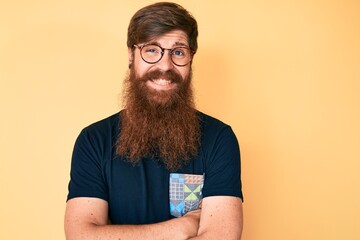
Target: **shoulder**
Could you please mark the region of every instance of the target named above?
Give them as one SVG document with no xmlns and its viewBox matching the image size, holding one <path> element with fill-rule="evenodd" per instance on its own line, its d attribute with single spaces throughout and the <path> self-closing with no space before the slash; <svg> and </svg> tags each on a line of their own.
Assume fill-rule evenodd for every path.
<svg viewBox="0 0 360 240">
<path fill-rule="evenodd" d="M 82 130 L 83 132 L 87 132 L 93 134 L 103 134 L 114 129 L 118 129 L 119 125 L 120 116 L 119 112 L 108 117 L 93 123 L 89 125 Z"/>
<path fill-rule="evenodd" d="M 198 112 L 198 113 L 200 120 L 203 126 L 204 125 L 208 125 L 223 126 L 228 126 L 227 124 L 218 119 L 214 117 L 199 111 Z"/>
<path fill-rule="evenodd" d="M 227 132 L 233 133 L 233 132 L 230 126 L 222 121 L 216 118 L 201 112 L 198 112 L 199 115 L 202 132 L 204 138 L 213 138 L 219 135 L 223 134 Z"/>
<path fill-rule="evenodd" d="M 235 156 L 239 154 L 239 144 L 236 136 L 230 125 L 227 124 L 218 119 L 203 113 L 199 112 L 200 119 L 201 123 L 202 132 L 201 141 L 201 148 L 204 154 L 208 156 L 214 156 L 214 154 L 222 154 L 226 152 Z"/>
<path fill-rule="evenodd" d="M 87 145 L 87 147 L 94 146 L 98 146 L 111 145 L 116 139 L 118 135 L 119 129 L 120 114 L 116 113 L 106 118 L 91 124 L 84 128 L 80 133 L 77 139 L 76 144 L 78 146 L 84 145 L 83 146 Z"/>
<path fill-rule="evenodd" d="M 215 118 L 202 113 L 200 113 L 202 124 L 201 155 L 205 162 L 204 166 L 205 172 L 205 179 L 203 191 L 203 197 L 216 196 L 232 196 L 241 197 L 242 195 L 241 191 L 240 172 L 240 148 L 236 137 L 231 127 L 227 124 Z"/>
</svg>

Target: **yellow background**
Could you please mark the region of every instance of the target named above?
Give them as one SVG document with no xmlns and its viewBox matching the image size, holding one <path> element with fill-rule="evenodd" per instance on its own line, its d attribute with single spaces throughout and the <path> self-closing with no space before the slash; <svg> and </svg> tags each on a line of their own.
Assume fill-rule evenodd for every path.
<svg viewBox="0 0 360 240">
<path fill-rule="evenodd" d="M 245 222 L 243 240 L 320 240 L 360 240 L 360 0 L 321 0 L 307 1 L 268 0 L 212 1 L 184 0 L 178 2 L 191 11 L 198 21 L 200 30 L 199 49 L 194 62 L 194 83 L 198 108 L 232 125 L 241 145 L 242 157 Z M 153 1 L 93 1 L 77 0 L 55 1 L 43 0 L 23 1 L 17 0 L 9 1 L 1 0 L 0 7 L 0 185 L 0 239 L 63 239 L 63 219 L 72 148 L 77 135 L 82 128 L 119 110 L 122 104 L 119 97 L 127 67 L 126 30 L 133 12 Z"/>
</svg>

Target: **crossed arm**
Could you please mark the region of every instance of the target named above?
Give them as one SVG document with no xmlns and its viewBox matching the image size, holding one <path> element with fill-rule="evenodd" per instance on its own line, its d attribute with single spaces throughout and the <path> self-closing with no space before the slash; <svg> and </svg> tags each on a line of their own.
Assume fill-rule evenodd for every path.
<svg viewBox="0 0 360 240">
<path fill-rule="evenodd" d="M 240 240 L 242 231 L 242 203 L 241 198 L 224 196 L 205 197 L 202 202 L 202 209 L 191 212 L 182 217 L 173 219 L 163 222 L 153 224 L 139 225 L 110 225 L 108 217 L 108 203 L 102 199 L 94 198 L 76 198 L 69 200 L 66 207 L 65 220 L 65 232 L 67 240 L 96 240 L 100 239 L 107 240 L 137 240 L 141 239 L 154 240 L 160 239 L 165 240 L 169 239 L 174 240 L 185 240 L 189 239 L 198 240 L 205 239 L 210 240 L 215 239 Z"/>
</svg>

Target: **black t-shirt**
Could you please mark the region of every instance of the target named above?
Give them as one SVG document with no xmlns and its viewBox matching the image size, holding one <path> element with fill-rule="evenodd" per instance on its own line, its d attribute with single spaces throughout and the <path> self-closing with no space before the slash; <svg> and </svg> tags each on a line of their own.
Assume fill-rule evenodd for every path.
<svg viewBox="0 0 360 240">
<path fill-rule="evenodd" d="M 68 200 L 77 197 L 93 197 L 102 199 L 107 201 L 109 205 L 109 216 L 113 224 L 144 224 L 160 222 L 173 218 L 170 214 L 169 205 L 169 179 L 170 173 L 161 162 L 155 159 L 143 159 L 135 166 L 116 154 L 116 143 L 121 125 L 120 114 L 118 113 L 84 128 L 75 142 L 71 167 L 71 178 L 69 184 Z M 202 190 L 202 197 L 217 196 L 233 196 L 243 198 L 241 189 L 240 170 L 240 158 L 239 145 L 231 127 L 214 118 L 199 112 L 202 132 L 200 148 L 196 157 L 176 172 L 189 174 L 204 175 L 204 182 Z"/>
</svg>

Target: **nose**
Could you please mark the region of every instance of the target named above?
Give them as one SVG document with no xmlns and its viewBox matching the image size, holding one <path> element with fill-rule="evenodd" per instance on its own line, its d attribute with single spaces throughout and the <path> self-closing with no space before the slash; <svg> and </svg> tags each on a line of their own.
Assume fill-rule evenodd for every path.
<svg viewBox="0 0 360 240">
<path fill-rule="evenodd" d="M 169 50 L 165 49 L 162 57 L 160 61 L 156 63 L 157 66 L 160 70 L 165 71 L 169 70 L 170 69 L 174 68 L 174 65 L 171 59 L 171 54 L 170 56 Z"/>
</svg>

